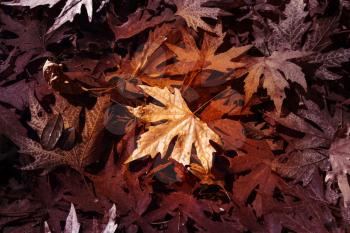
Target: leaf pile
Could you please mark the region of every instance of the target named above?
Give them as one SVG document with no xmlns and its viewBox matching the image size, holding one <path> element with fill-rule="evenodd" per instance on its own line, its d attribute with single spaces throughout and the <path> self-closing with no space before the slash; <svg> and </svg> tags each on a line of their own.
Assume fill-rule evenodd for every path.
<svg viewBox="0 0 350 233">
<path fill-rule="evenodd" d="M 350 232 L 350 218 L 350 80 L 350 8 L 347 0 L 325 1 L 312 0 L 264 1 L 150 0 L 146 1 L 70 0 L 65 1 L 7 0 L 0 4 L 0 232 L 63 232 L 67 233 L 90 232 L 280 232 Z"/>
</svg>

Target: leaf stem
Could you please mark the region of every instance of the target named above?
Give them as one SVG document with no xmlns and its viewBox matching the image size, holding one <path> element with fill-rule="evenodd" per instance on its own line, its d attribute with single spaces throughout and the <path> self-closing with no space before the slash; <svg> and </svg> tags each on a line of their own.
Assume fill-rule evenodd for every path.
<svg viewBox="0 0 350 233">
<path fill-rule="evenodd" d="M 195 114 L 199 111 L 205 106 L 208 104 L 214 99 L 224 92 L 226 89 L 222 91 L 217 94 L 213 97 L 211 98 L 196 109 L 193 113 L 194 114 Z"/>
</svg>

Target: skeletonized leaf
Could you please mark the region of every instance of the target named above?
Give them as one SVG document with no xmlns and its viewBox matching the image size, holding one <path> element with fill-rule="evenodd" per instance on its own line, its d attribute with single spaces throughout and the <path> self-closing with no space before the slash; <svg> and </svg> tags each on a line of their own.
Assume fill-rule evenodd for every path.
<svg viewBox="0 0 350 233">
<path fill-rule="evenodd" d="M 196 147 L 197 156 L 205 170 L 207 171 L 211 168 L 214 149 L 209 142 L 211 140 L 220 144 L 220 139 L 218 135 L 211 130 L 208 126 L 194 115 L 190 110 L 181 95 L 180 91 L 175 87 L 173 95 L 167 88 L 161 89 L 157 87 L 140 86 L 146 93 L 161 102 L 166 107 L 161 107 L 155 104 L 151 104 L 134 108 L 129 107 L 129 111 L 142 120 L 146 122 L 158 122 L 164 120 L 168 120 L 165 123 L 149 127 L 147 132 L 141 135 L 137 143 L 137 148 L 131 155 L 127 162 L 130 162 L 139 158 L 149 155 L 153 158 L 159 153 L 164 157 L 173 138 L 178 137 L 175 144 L 174 148 L 170 157 L 175 160 L 184 165 L 189 165 L 191 156 L 192 146 Z"/>
<path fill-rule="evenodd" d="M 35 97 L 33 92 L 29 93 L 29 107 L 31 114 L 31 119 L 28 123 L 28 125 L 36 131 L 40 137 L 44 129 L 49 118 L 48 114 L 47 113 L 42 107 L 36 98 Z"/>
<path fill-rule="evenodd" d="M 21 168 L 25 170 L 31 170 L 43 168 L 52 168 L 61 165 L 66 164 L 79 171 L 86 165 L 94 154 L 94 146 L 99 134 L 103 129 L 103 121 L 104 109 L 109 105 L 109 97 L 104 96 L 98 98 L 97 102 L 94 107 L 86 112 L 85 125 L 82 134 L 82 142 L 77 145 L 72 149 L 68 151 L 57 149 L 50 151 L 45 150 L 40 144 L 28 138 L 22 137 L 18 137 L 15 142 L 20 148 L 20 153 L 28 154 L 34 157 L 35 161 Z M 64 112 L 63 117 L 64 119 Z"/>
<path fill-rule="evenodd" d="M 94 107 L 86 112 L 85 123 L 84 128 L 82 134 L 82 143 L 78 144 L 71 152 L 74 152 L 75 155 L 70 156 L 70 160 L 69 163 L 73 164 L 74 167 L 81 168 L 85 166 L 88 161 L 90 157 L 94 151 L 95 143 L 98 138 L 99 133 L 103 130 L 103 125 L 104 111 L 108 106 L 110 102 L 110 98 L 107 96 L 99 97 Z"/>
<path fill-rule="evenodd" d="M 79 233 L 80 225 L 80 223 L 78 221 L 76 212 L 75 208 L 73 204 L 71 204 L 71 206 L 69 214 L 67 217 L 65 226 L 64 233 Z"/>
</svg>

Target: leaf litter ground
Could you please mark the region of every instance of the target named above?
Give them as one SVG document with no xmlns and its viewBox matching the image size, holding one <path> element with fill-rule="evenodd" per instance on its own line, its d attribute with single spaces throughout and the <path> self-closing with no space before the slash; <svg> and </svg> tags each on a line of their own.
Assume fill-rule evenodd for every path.
<svg viewBox="0 0 350 233">
<path fill-rule="evenodd" d="M 7 0 L 0 4 L 0 226 L 1 232 L 70 232 L 237 232 L 350 232 L 350 218 L 350 117 L 349 112 L 350 4 L 348 0 L 326 1 L 311 0 L 269 1 L 200 1 L 178 0 L 116 1 L 69 0 L 41 1 Z"/>
</svg>

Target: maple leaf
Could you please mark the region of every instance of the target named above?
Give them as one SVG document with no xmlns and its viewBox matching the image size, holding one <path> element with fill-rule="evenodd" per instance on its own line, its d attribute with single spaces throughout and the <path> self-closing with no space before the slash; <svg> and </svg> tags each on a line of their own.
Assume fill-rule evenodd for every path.
<svg viewBox="0 0 350 233">
<path fill-rule="evenodd" d="M 14 1 L 3 2 L 1 3 L 5 5 L 16 6 L 29 6 L 30 8 L 34 8 L 38 6 L 45 5 L 49 5 L 50 9 L 52 7 L 60 1 L 62 0 L 54 0 L 47 2 L 49 1 L 41 0 L 16 0 Z"/>
<path fill-rule="evenodd" d="M 104 78 L 108 81 L 115 77 L 119 77 L 117 87 L 119 92 L 125 95 L 125 92 L 132 91 L 137 92 L 137 88 L 131 80 L 139 79 L 145 83 L 150 85 L 163 86 L 181 85 L 183 81 L 174 80 L 166 77 L 162 77 L 168 67 L 164 66 L 158 66 L 172 57 L 172 53 L 162 46 L 167 39 L 167 37 L 173 28 L 170 24 L 164 24 L 161 26 L 156 28 L 148 34 L 148 38 L 146 42 L 139 51 L 136 52 L 132 58 L 126 58 L 122 59 L 120 64 L 118 64 L 119 69 L 117 71 L 110 74 Z"/>
<path fill-rule="evenodd" d="M 31 139 L 23 137 L 11 138 L 20 148 L 20 153 L 32 155 L 35 161 L 23 167 L 24 170 L 31 170 L 43 168 L 52 168 L 57 166 L 66 164 L 79 171 L 88 163 L 95 150 L 95 143 L 100 132 L 103 128 L 103 118 L 104 108 L 106 108 L 109 102 L 109 98 L 105 96 L 98 99 L 94 107 L 86 113 L 85 125 L 82 134 L 82 142 L 77 145 L 72 149 L 68 151 L 57 149 L 50 151 L 45 150 L 39 143 Z M 60 106 L 54 111 L 63 111 L 63 118 L 67 118 L 64 122 L 66 126 L 71 126 L 72 122 L 76 120 L 81 110 L 80 108 L 67 106 L 64 107 Z M 44 124 L 41 119 L 38 118 L 33 115 L 32 121 L 30 123 L 38 132 L 43 131 Z M 40 106 L 34 99 L 34 103 L 31 109 L 35 109 L 34 114 L 45 111 Z M 69 104 L 64 101 L 64 105 Z"/>
<path fill-rule="evenodd" d="M 160 54 L 160 57 L 158 59 L 151 56 L 161 47 L 161 45 L 167 40 L 167 36 L 172 29 L 172 26 L 168 24 L 164 24 L 150 32 L 148 38 L 146 42 L 143 46 L 142 50 L 136 52 L 132 59 L 125 59 L 121 61 L 120 68 L 115 75 L 125 78 L 126 79 L 131 77 L 129 76 L 136 76 L 144 74 L 147 74 L 148 76 L 155 77 L 160 75 L 155 66 L 170 58 L 164 54 Z"/>
<path fill-rule="evenodd" d="M 167 0 L 168 3 L 173 3 L 176 5 L 177 9 L 175 15 L 181 16 L 186 22 L 188 27 L 190 27 L 197 31 L 198 27 L 210 32 L 215 32 L 215 30 L 202 20 L 202 17 L 204 17 L 216 19 L 218 15 L 223 14 L 222 10 L 218 8 L 213 8 L 205 7 L 201 6 L 208 1 L 206 0 L 200 0 L 196 1 L 186 0 Z"/>
<path fill-rule="evenodd" d="M 303 0 L 294 0 L 287 4 L 284 12 L 286 19 L 280 21 L 278 25 L 277 25 L 272 22 L 268 22 L 273 31 L 268 35 L 264 35 L 262 39 L 257 36 L 257 38 L 254 43 L 256 47 L 260 49 L 265 54 L 265 58 L 256 58 L 255 62 L 252 62 L 248 70 L 249 73 L 245 81 L 245 88 L 246 96 L 245 101 L 246 105 L 259 86 L 260 82 L 260 76 L 264 73 L 263 87 L 267 89 L 268 94 L 274 102 L 277 112 L 280 113 L 285 96 L 284 89 L 289 87 L 287 80 L 298 83 L 300 85 L 305 89 L 307 88 L 305 77 L 300 67 L 287 60 L 305 57 L 311 53 L 306 51 L 305 52 L 297 51 L 301 47 L 302 37 L 307 31 L 310 26 L 310 23 L 303 23 L 308 12 L 304 11 L 305 5 Z"/>
<path fill-rule="evenodd" d="M 158 1 L 148 1 L 147 7 L 137 9 L 136 11 L 128 16 L 128 21 L 123 24 L 119 26 L 116 26 L 117 22 L 116 16 L 114 12 L 109 12 L 107 15 L 108 23 L 113 31 L 117 40 L 122 39 L 129 38 L 147 29 L 147 28 L 154 27 L 162 23 L 170 21 L 174 19 L 171 9 L 166 9 L 158 15 L 153 16 L 150 11 L 157 13 Z"/>
<path fill-rule="evenodd" d="M 168 229 L 176 229 L 180 232 L 189 232 L 185 226 L 189 223 L 193 221 L 193 226 L 201 232 L 213 232 L 217 231 L 224 232 L 228 230 L 233 233 L 241 232 L 248 229 L 252 230 L 258 230 L 259 228 L 255 222 L 250 225 L 245 223 L 246 223 L 243 216 L 253 217 L 253 213 L 231 205 L 229 204 L 218 203 L 203 199 L 196 199 L 191 195 L 181 191 L 173 192 L 166 196 L 162 196 L 159 201 L 160 205 L 158 209 L 151 211 L 144 216 L 149 222 L 156 223 L 161 219 L 166 219 L 166 216 L 170 215 L 174 217 L 167 222 Z M 220 214 L 220 224 L 211 218 L 217 214 Z M 233 221 L 227 221 L 226 215 L 234 215 L 235 217 Z M 253 231 L 257 233 L 261 231 Z M 233 210 L 232 212 L 227 210 Z"/>
<path fill-rule="evenodd" d="M 350 175 L 350 146 L 349 141 L 350 143 L 349 135 L 350 129 L 348 126 L 345 138 L 336 138 L 332 144 L 330 150 L 330 162 L 332 167 L 332 171 L 328 172 L 326 177 L 326 181 L 332 179 L 336 179 L 338 183 L 339 189 L 341 190 L 344 200 L 344 206 L 347 207 L 350 205 L 350 186 L 348 180 L 347 175 Z"/>
<path fill-rule="evenodd" d="M 280 21 L 278 25 L 274 24 L 273 22 L 269 22 L 269 24 L 272 28 L 273 31 L 269 37 L 267 38 L 268 48 L 271 51 L 275 51 L 284 49 L 291 50 L 295 50 L 299 48 L 301 44 L 302 37 L 310 27 L 311 23 L 305 23 L 305 18 L 309 12 L 305 11 L 304 12 L 305 4 L 303 0 L 295 0 L 289 2 L 286 6 L 284 13 L 286 17 L 286 19 Z"/>
<path fill-rule="evenodd" d="M 306 51 L 321 51 L 331 44 L 330 36 L 335 32 L 337 31 L 337 27 L 334 25 L 337 25 L 341 14 L 339 14 L 339 15 L 331 17 L 318 19 L 312 24 L 311 31 L 312 32 L 307 35 L 307 38 L 303 46 L 303 50 Z"/>
<path fill-rule="evenodd" d="M 144 156 L 149 155 L 153 158 L 159 153 L 164 157 L 172 139 L 178 136 L 172 153 L 170 157 L 175 160 L 184 165 L 189 165 L 193 143 L 196 149 L 198 157 L 203 167 L 208 171 L 212 165 L 212 153 L 216 151 L 209 143 L 210 140 L 220 144 L 220 139 L 218 135 L 211 130 L 206 124 L 202 122 L 191 112 L 178 89 L 174 87 L 174 95 L 167 88 L 161 89 L 157 87 L 151 87 L 140 85 L 144 92 L 162 103 L 164 107 L 151 104 L 134 108 L 129 107 L 129 111 L 142 120 L 146 122 L 156 122 L 166 120 L 168 122 L 155 126 L 149 126 L 148 132 L 144 133 L 138 141 L 138 147 L 131 155 L 127 162 L 130 162 Z"/>
<path fill-rule="evenodd" d="M 36 131 L 39 136 L 40 137 L 45 127 L 46 123 L 49 119 L 49 116 L 46 111 L 42 108 L 40 104 L 36 99 L 34 95 L 34 93 L 29 93 L 28 102 L 29 107 L 31 114 L 31 118 L 28 124 L 31 127 Z"/>
<path fill-rule="evenodd" d="M 3 43 L 7 46 L 13 48 L 10 53 L 5 62 L 0 67 L 0 81 L 10 81 L 15 79 L 17 75 L 21 74 L 26 69 L 28 64 L 40 58 L 46 57 L 51 55 L 51 53 L 45 50 L 46 42 L 44 38 L 46 27 L 43 23 L 38 20 L 32 20 L 28 17 L 26 17 L 22 20 L 16 20 L 12 18 L 0 9 L 0 21 L 3 23 L 0 27 L 2 31 L 8 31 L 13 33 L 17 36 L 6 38 L 2 38 L 1 41 Z"/>
<path fill-rule="evenodd" d="M 241 204 L 245 203 L 252 192 L 256 189 L 257 193 L 252 205 L 256 212 L 257 216 L 261 216 L 267 214 L 274 208 L 282 208 L 289 205 L 286 203 L 282 204 L 275 200 L 273 194 L 276 188 L 280 190 L 282 196 L 286 195 L 297 196 L 285 181 L 273 172 L 272 162 L 274 159 L 272 152 L 266 142 L 262 140 L 261 141 L 248 139 L 247 138 L 242 149 L 247 154 L 237 156 L 230 160 L 230 170 L 235 173 L 241 173 L 250 171 L 249 173 L 238 177 L 238 178 L 233 184 L 233 195 Z"/>
<path fill-rule="evenodd" d="M 292 138 L 289 136 L 281 134 L 289 143 L 285 154 L 281 155 L 280 158 L 273 161 L 273 166 L 275 171 L 283 176 L 291 178 L 297 182 L 301 181 L 304 185 L 308 185 L 314 177 L 314 173 L 318 173 L 319 168 L 320 169 L 327 172 L 329 165 L 328 159 L 329 155 L 327 148 L 329 148 L 340 123 L 342 118 L 340 109 L 335 112 L 334 116 L 331 116 L 329 112 L 321 109 L 313 102 L 309 100 L 303 100 L 307 109 L 299 109 L 297 114 L 291 113 L 285 117 L 282 118 L 273 114 L 266 113 L 266 119 L 269 123 L 272 119 L 282 125 L 305 134 L 304 138 Z M 316 124 L 319 128 L 315 127 Z"/>
<path fill-rule="evenodd" d="M 282 52 L 274 51 L 270 57 L 259 58 L 255 58 L 255 62 L 248 68 L 249 75 L 245 78 L 245 103 L 247 104 L 253 95 L 257 90 L 259 86 L 260 82 L 260 78 L 263 74 L 264 77 L 262 81 L 263 83 L 263 87 L 267 89 L 268 94 L 274 102 L 277 112 L 280 113 L 285 96 L 285 88 L 289 88 L 289 84 L 287 80 L 298 83 L 305 90 L 307 89 L 307 85 L 305 80 L 305 76 L 300 67 L 293 63 L 287 60 L 304 56 L 306 53 L 295 51 Z"/>
<path fill-rule="evenodd" d="M 105 228 L 102 233 L 114 233 L 116 230 L 118 226 L 119 225 L 115 223 L 115 222 L 117 215 L 116 210 L 116 206 L 117 205 L 113 204 L 108 213 L 109 217 L 108 223 L 107 224 Z"/>
<path fill-rule="evenodd" d="M 91 22 L 93 14 L 93 4 L 92 0 L 67 0 L 63 8 L 60 13 L 55 20 L 54 24 L 50 28 L 47 33 L 50 33 L 57 29 L 67 22 L 72 22 L 75 16 L 76 15 L 81 13 L 81 9 L 84 5 L 85 6 L 88 16 L 90 22 Z M 54 0 L 49 2 L 40 0 L 39 1 L 35 0 L 22 0 L 18 1 L 13 1 L 1 3 L 5 5 L 22 6 L 29 6 L 30 8 L 34 8 L 41 5 L 49 5 L 50 8 L 57 4 L 61 0 Z"/>
<path fill-rule="evenodd" d="M 6 103 L 10 104 L 14 107 L 19 110 L 24 110 L 24 109 L 28 104 L 28 99 L 29 93 L 31 93 L 35 86 L 35 82 L 31 82 L 27 83 L 24 79 L 12 85 L 4 87 L 0 87 L 0 101 Z"/>
<path fill-rule="evenodd" d="M 319 53 L 315 55 L 310 58 L 309 63 L 316 63 L 321 64 L 321 65 L 316 72 L 316 76 L 326 80 L 337 80 L 343 77 L 340 75 L 330 71 L 328 68 L 337 68 L 341 67 L 342 63 L 344 63 L 350 60 L 350 49 L 339 49 L 337 50 L 332 51 L 325 53 Z"/>
<path fill-rule="evenodd" d="M 19 116 L 13 111 L 9 109 L 7 109 L 0 105 L 0 134 L 2 134 L 6 135 L 9 139 L 13 140 L 17 137 L 24 137 L 26 134 L 26 129 L 20 124 L 19 120 Z"/>
<path fill-rule="evenodd" d="M 191 27 L 197 31 L 198 27 L 211 32 L 216 32 L 216 30 L 212 28 L 202 20 L 202 17 L 206 17 L 216 19 L 220 15 L 228 15 L 218 8 L 211 8 L 201 6 L 208 1 L 206 0 L 195 1 L 181 0 L 166 0 L 168 4 L 176 5 L 177 9 L 175 14 L 168 8 L 160 12 L 157 8 L 160 2 L 156 0 L 149 1 L 146 7 L 137 9 L 136 11 L 128 16 L 128 21 L 119 26 L 116 26 L 117 22 L 116 16 L 114 12 L 108 14 L 108 22 L 115 35 L 115 38 L 122 39 L 129 38 L 151 27 L 154 27 L 165 22 L 169 22 L 175 20 L 177 15 L 183 18 L 189 27 Z"/>
<path fill-rule="evenodd" d="M 223 149 L 228 151 L 231 150 L 236 150 L 242 147 L 243 146 L 246 139 L 246 137 L 244 134 L 244 129 L 240 122 L 227 119 L 220 119 L 219 120 L 215 120 L 208 123 L 208 124 L 220 137 L 222 141 L 222 145 Z"/>
<path fill-rule="evenodd" d="M 188 31 L 182 28 L 181 31 L 183 39 L 185 45 L 185 49 L 180 47 L 172 44 L 166 43 L 167 47 L 177 56 L 178 62 L 172 65 L 166 71 L 166 73 L 171 74 L 186 74 L 192 71 L 199 70 L 214 70 L 222 72 L 226 72 L 230 69 L 233 69 L 242 67 L 246 64 L 239 62 L 232 62 L 233 59 L 241 55 L 251 48 L 250 45 L 239 47 L 233 47 L 227 51 L 219 54 L 214 54 L 223 42 L 226 33 L 221 33 L 218 37 L 210 36 L 207 32 L 205 35 L 202 44 L 201 49 L 198 49 L 194 38 L 190 35 Z M 220 31 L 222 25 L 218 25 L 216 30 Z"/>
<path fill-rule="evenodd" d="M 114 157 L 116 151 L 112 150 L 103 170 L 96 175 L 92 175 L 88 173 L 84 174 L 93 181 L 96 192 L 97 195 L 106 197 L 114 202 L 118 202 L 118 214 L 123 215 L 129 215 L 129 217 L 132 222 L 140 218 L 148 208 L 148 207 L 151 202 L 151 194 L 152 189 L 148 186 L 144 186 L 139 178 L 149 170 L 150 164 L 136 173 L 129 170 L 127 166 L 123 163 L 124 159 L 122 158 L 121 160 L 115 161 Z M 134 133 L 136 132 L 128 132 L 116 146 L 122 148 L 117 152 L 122 154 L 124 158 L 130 153 L 131 153 L 135 146 Z M 113 187 L 112 189 L 108 187 Z"/>
<path fill-rule="evenodd" d="M 270 21 L 268 25 L 272 28 L 272 32 L 267 36 L 263 35 L 263 38 L 259 38 L 259 34 L 255 32 L 256 36 L 255 45 L 265 54 L 265 58 L 257 60 L 267 60 L 273 57 L 277 53 L 281 58 L 274 57 L 280 59 L 279 68 L 287 67 L 283 70 L 281 70 L 286 78 L 298 83 L 306 90 L 306 85 L 304 75 L 299 67 L 296 65 L 291 66 L 291 62 L 286 62 L 287 59 L 306 57 L 314 53 L 318 50 L 325 49 L 330 43 L 330 35 L 336 31 L 334 24 L 338 24 L 339 16 L 331 17 L 324 19 L 319 19 L 315 20 L 312 26 L 311 33 L 306 33 L 309 31 L 311 22 L 304 22 L 308 12 L 304 11 L 305 5 L 304 0 L 295 0 L 287 4 L 284 12 L 286 19 L 280 21 L 278 25 Z M 335 80 L 341 78 L 341 76 L 328 70 L 329 67 L 340 67 L 341 63 L 350 60 L 349 51 L 345 49 L 341 49 L 323 54 L 317 54 L 308 57 L 309 63 L 320 63 L 321 65 L 316 72 L 316 76 L 329 80 Z M 275 104 L 277 112 L 281 112 L 282 103 L 285 98 L 284 89 L 289 86 L 286 80 L 282 80 L 280 75 L 275 72 L 269 72 L 268 76 L 273 78 L 267 82 L 264 79 L 264 85 Z M 264 72 L 262 67 L 259 61 L 250 66 L 245 86 L 246 96 L 246 104 L 259 85 L 259 78 Z M 306 41 L 302 47 L 302 37 L 307 34 Z M 296 56 L 285 59 L 283 53 L 287 57 L 294 53 Z M 286 72 L 290 72 L 288 76 Z"/>
</svg>

